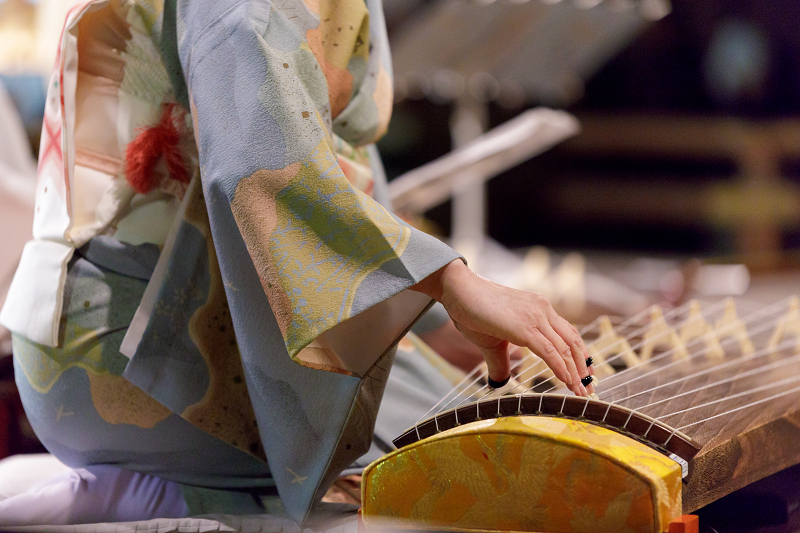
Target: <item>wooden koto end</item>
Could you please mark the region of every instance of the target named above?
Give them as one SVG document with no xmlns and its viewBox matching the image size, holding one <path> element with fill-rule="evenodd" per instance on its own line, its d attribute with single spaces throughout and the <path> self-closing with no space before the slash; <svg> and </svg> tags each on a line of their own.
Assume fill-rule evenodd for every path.
<svg viewBox="0 0 800 533">
<path fill-rule="evenodd" d="M 612 430 L 583 421 L 555 417 L 522 415 L 476 421 L 443 431 L 397 450 L 373 463 L 364 471 L 362 485 L 362 515 L 366 528 L 493 531 L 618 533 L 623 523 L 626 531 L 661 533 L 668 530 L 670 523 L 682 514 L 680 465 L 652 448 Z"/>
<path fill-rule="evenodd" d="M 397 448 L 401 448 L 421 439 L 460 425 L 484 419 L 524 415 L 559 417 L 573 419 L 601 426 L 642 442 L 668 455 L 673 454 L 688 463 L 702 448 L 689 437 L 665 424 L 643 414 L 621 406 L 603 401 L 570 395 L 533 393 L 513 396 L 500 396 L 466 404 L 436 415 L 407 430 L 393 441 Z"/>
</svg>

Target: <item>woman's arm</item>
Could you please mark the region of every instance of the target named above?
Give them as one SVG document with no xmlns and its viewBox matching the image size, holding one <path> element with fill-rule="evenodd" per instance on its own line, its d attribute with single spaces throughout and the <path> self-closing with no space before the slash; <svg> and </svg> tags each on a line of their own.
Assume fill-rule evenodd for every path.
<svg viewBox="0 0 800 533">
<path fill-rule="evenodd" d="M 455 260 L 418 283 L 411 289 L 421 292 L 442 303 L 458 328 L 465 337 L 480 348 L 488 365 L 489 377 L 496 381 L 504 381 L 510 374 L 509 343 L 526 347 L 541 357 L 559 379 L 575 394 L 586 396 L 595 390 L 592 384 L 585 388 L 580 379 L 590 375 L 585 362 L 588 354 L 579 333 L 570 323 L 556 313 L 548 300 L 538 293 L 523 291 L 496 284 L 474 273 L 460 260 Z"/>
</svg>

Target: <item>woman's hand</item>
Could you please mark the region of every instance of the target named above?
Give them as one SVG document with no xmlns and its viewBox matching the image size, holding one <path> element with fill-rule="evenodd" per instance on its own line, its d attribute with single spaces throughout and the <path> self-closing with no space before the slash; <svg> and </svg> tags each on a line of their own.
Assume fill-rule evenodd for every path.
<svg viewBox="0 0 800 533">
<path fill-rule="evenodd" d="M 447 320 L 441 327 L 422 333 L 417 333 L 421 339 L 449 363 L 467 373 L 471 372 L 477 365 L 485 361 L 482 350 L 473 343 L 467 340 L 460 332 L 452 320 Z M 510 349 L 510 358 L 512 364 L 526 356 L 529 352 L 511 344 Z M 517 371 L 522 370 L 517 367 Z"/>
<path fill-rule="evenodd" d="M 590 374 L 585 362 L 588 354 L 579 333 L 571 324 L 556 313 L 548 300 L 538 293 L 517 290 L 494 283 L 473 273 L 461 260 L 455 260 L 413 287 L 442 303 L 457 327 L 466 338 L 480 348 L 487 363 L 490 378 L 495 381 L 504 381 L 510 374 L 509 343 L 526 347 L 543 359 L 558 379 L 564 382 L 570 390 L 579 395 L 586 396 L 595 390 L 593 386 L 584 387 L 580 380 Z"/>
</svg>

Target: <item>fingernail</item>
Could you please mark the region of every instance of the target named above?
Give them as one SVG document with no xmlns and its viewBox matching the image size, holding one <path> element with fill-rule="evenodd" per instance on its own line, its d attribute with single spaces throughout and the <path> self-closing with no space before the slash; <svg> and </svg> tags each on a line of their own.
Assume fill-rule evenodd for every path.
<svg viewBox="0 0 800 533">
<path fill-rule="evenodd" d="M 571 375 L 568 371 L 565 375 L 565 379 L 563 380 L 567 385 L 571 385 L 573 384 L 573 380 Z"/>
</svg>

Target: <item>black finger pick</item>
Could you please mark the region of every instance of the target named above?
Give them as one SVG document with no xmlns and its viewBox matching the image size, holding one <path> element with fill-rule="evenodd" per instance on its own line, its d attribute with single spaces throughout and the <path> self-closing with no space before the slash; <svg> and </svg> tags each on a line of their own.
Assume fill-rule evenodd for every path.
<svg viewBox="0 0 800 533">
<path fill-rule="evenodd" d="M 488 384 L 490 388 L 497 389 L 501 388 L 504 386 L 508 383 L 510 379 L 510 375 L 504 380 L 500 381 L 496 381 L 488 377 Z"/>
<path fill-rule="evenodd" d="M 593 377 L 590 375 L 587 376 L 581 379 L 581 383 L 585 386 L 587 386 L 591 384 L 593 380 Z"/>
</svg>

